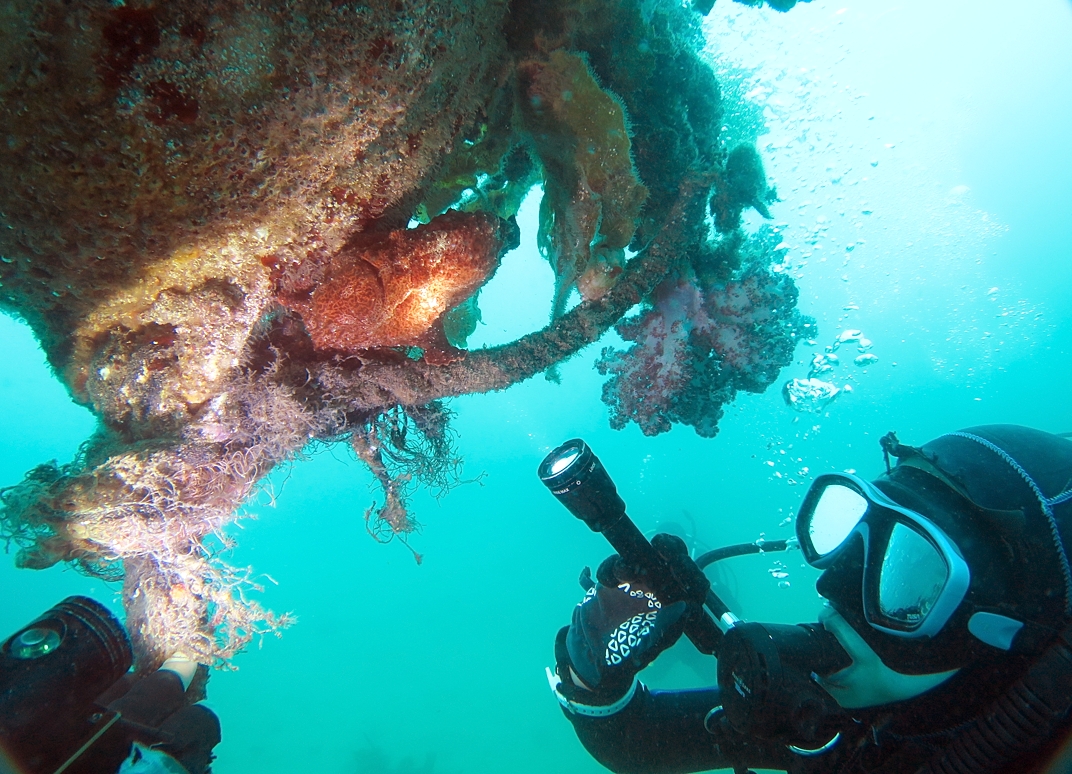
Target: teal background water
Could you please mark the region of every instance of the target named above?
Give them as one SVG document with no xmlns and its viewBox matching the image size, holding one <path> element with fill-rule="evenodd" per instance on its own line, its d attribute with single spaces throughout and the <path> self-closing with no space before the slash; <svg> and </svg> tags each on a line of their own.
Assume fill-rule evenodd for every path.
<svg viewBox="0 0 1072 774">
<path fill-rule="evenodd" d="M 741 395 L 727 411 L 718 438 L 706 441 L 684 427 L 650 440 L 634 429 L 610 431 L 593 360 L 613 334 L 566 363 L 560 385 L 539 378 L 501 393 L 456 399 L 454 425 L 470 482 L 438 502 L 422 492 L 411 504 L 424 529 L 412 543 L 426 558 L 420 567 L 400 544 L 381 546 L 366 535 L 361 515 L 376 496 L 370 476 L 344 447 L 322 452 L 278 470 L 264 493 L 232 531 L 240 542 L 230 561 L 272 577 L 260 599 L 273 610 L 295 612 L 299 622 L 279 639 L 268 637 L 211 679 L 209 703 L 222 718 L 224 738 L 215 770 L 223 774 L 288 771 L 454 774 L 601 771 L 580 747 L 548 691 L 542 668 L 551 662 L 551 641 L 579 598 L 578 571 L 606 556 L 608 546 L 560 508 L 535 480 L 534 469 L 547 450 L 568 438 L 582 435 L 600 455 L 641 528 L 693 520 L 700 548 L 791 535 L 790 518 L 810 477 L 828 469 L 880 472 L 879 436 L 892 429 L 910 444 L 974 423 L 1015 422 L 1057 432 L 1072 431 L 1072 241 L 1072 5 L 1068 1 L 811 3 L 782 15 L 719 1 L 706 26 L 720 66 L 749 71 L 740 90 L 764 106 L 770 132 L 758 144 L 783 201 L 771 209 L 791 249 L 789 266 L 801 289 L 800 307 L 821 323 L 816 346 L 801 346 L 782 379 L 805 376 L 811 356 L 847 327 L 863 330 L 880 361 L 864 370 L 851 365 L 851 347 L 833 381 L 853 386 L 820 415 L 793 414 L 775 389 L 761 396 Z M 0 316 L 0 486 L 12 484 L 39 461 L 70 459 L 94 425 L 89 413 L 71 403 L 24 326 Z M 534 250 L 534 205 L 531 200 L 522 219 L 524 247 L 510 255 L 481 299 L 485 319 L 475 344 L 503 342 L 543 324 L 551 293 L 551 273 Z M 742 616 L 754 620 L 813 621 L 817 604 L 813 573 L 791 554 L 737 559 L 719 575 Z M 117 589 L 60 567 L 40 572 L 15 570 L 11 553 L 0 560 L 0 632 L 6 634 L 69 593 L 86 593 L 115 606 Z M 680 644 L 644 673 L 649 684 L 671 687 L 713 683 L 715 664 Z M 786 589 L 770 571 L 788 572 Z"/>
</svg>

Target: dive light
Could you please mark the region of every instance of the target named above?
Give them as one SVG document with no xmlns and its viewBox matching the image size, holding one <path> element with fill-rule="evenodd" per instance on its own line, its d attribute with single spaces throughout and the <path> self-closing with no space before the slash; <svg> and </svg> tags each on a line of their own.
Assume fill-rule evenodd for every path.
<svg viewBox="0 0 1072 774">
<path fill-rule="evenodd" d="M 689 577 L 674 573 L 671 566 L 643 535 L 626 513 L 625 504 L 605 468 L 587 444 L 582 439 L 571 439 L 548 454 L 538 467 L 538 475 L 551 492 L 572 514 L 586 523 L 590 529 L 603 535 L 623 560 L 660 598 L 670 602 L 699 598 L 719 619 L 728 612 L 728 607 L 708 588 L 702 589 L 696 581 L 702 574 Z M 722 635 L 714 620 L 705 613 L 701 612 L 686 620 L 684 633 L 701 652 L 716 655 Z"/>
</svg>

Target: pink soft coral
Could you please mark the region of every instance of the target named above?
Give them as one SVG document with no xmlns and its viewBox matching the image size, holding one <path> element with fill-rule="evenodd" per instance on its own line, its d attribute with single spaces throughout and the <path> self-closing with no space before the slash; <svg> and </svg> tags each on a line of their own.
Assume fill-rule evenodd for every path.
<svg viewBox="0 0 1072 774">
<path fill-rule="evenodd" d="M 789 363 L 800 332 L 814 335 L 814 321 L 796 312 L 797 289 L 788 275 L 771 271 L 771 235 L 763 233 L 755 238 L 754 250 L 745 250 L 745 264 L 727 283 L 700 280 L 691 266 L 686 265 L 669 277 L 652 293 L 652 306 L 616 326 L 621 337 L 634 343 L 626 352 L 605 347 L 596 368 L 610 378 L 603 388 L 603 400 L 612 408 L 611 425 L 619 430 L 630 421 L 636 422 L 644 434 L 652 436 L 667 431 L 673 422 L 692 425 L 700 436 L 714 437 L 724 404 L 732 400 L 738 390 L 761 393 L 776 379 L 781 368 Z"/>
</svg>

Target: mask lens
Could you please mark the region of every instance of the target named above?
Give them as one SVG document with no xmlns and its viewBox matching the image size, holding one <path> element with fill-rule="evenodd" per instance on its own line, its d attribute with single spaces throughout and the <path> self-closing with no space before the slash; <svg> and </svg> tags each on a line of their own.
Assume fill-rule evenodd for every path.
<svg viewBox="0 0 1072 774">
<path fill-rule="evenodd" d="M 833 484 L 824 488 L 815 506 L 808 526 L 809 536 L 815 551 L 821 556 L 831 551 L 843 542 L 867 511 L 868 502 L 860 493 L 849 487 L 837 484 Z"/>
<path fill-rule="evenodd" d="M 879 583 L 879 611 L 885 617 L 909 627 L 917 626 L 929 614 L 947 581 L 949 573 L 946 564 L 938 550 L 926 539 L 904 524 L 899 523 L 894 526 L 884 555 Z"/>
</svg>

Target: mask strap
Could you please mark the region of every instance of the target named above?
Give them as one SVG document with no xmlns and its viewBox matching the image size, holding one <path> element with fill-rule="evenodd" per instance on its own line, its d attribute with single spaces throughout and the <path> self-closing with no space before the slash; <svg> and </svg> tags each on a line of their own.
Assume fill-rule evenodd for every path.
<svg viewBox="0 0 1072 774">
<path fill-rule="evenodd" d="M 964 432 L 955 432 L 947 435 L 968 439 L 981 445 L 998 455 L 1001 459 L 1011 466 L 1030 488 L 1036 497 L 1047 520 L 1054 543 L 1058 550 L 1065 587 L 1065 615 L 1072 614 L 1072 571 L 1053 511 L 1053 506 L 1072 500 L 1072 487 L 1051 498 L 1047 498 L 1030 475 L 1005 451 L 986 439 Z"/>
</svg>

